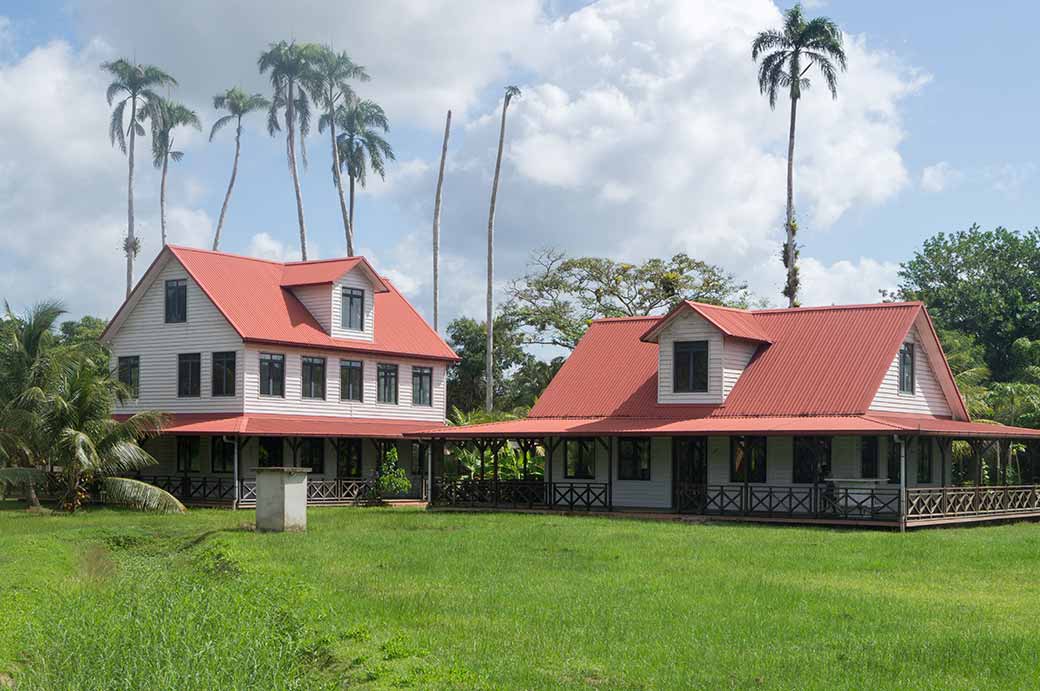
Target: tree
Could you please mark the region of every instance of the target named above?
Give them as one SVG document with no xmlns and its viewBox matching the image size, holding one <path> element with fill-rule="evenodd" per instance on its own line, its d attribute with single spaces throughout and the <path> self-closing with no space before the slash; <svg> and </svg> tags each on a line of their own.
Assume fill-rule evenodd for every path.
<svg viewBox="0 0 1040 691">
<path fill-rule="evenodd" d="M 992 418 L 993 411 L 989 403 L 987 386 L 990 380 L 990 369 L 985 365 L 984 349 L 972 335 L 957 331 L 939 329 L 938 333 L 944 352 L 958 388 L 963 396 L 971 418 Z"/>
<path fill-rule="evenodd" d="M 201 124 L 196 113 L 184 105 L 161 98 L 157 102 L 156 114 L 151 118 L 153 163 L 156 168 L 161 170 L 160 203 L 161 240 L 164 247 L 167 243 L 166 220 L 166 196 L 168 168 L 169 161 L 179 162 L 183 157 L 183 152 L 174 149 L 173 129 L 183 126 L 191 126 L 201 131 Z"/>
<path fill-rule="evenodd" d="M 107 325 L 105 320 L 87 315 L 76 321 L 68 320 L 61 323 L 57 335 L 57 344 L 64 346 L 77 348 L 79 352 L 96 364 L 103 371 L 108 369 L 110 357 L 108 349 L 100 342 L 100 337 Z"/>
<path fill-rule="evenodd" d="M 515 411 L 527 411 L 533 406 L 562 366 L 565 360 L 563 356 L 558 356 L 549 361 L 543 361 L 528 353 L 521 364 L 505 383 L 505 394 L 501 404 L 503 409 Z"/>
<path fill-rule="evenodd" d="M 594 257 L 568 258 L 562 251 L 549 249 L 535 253 L 530 260 L 527 273 L 509 287 L 504 313 L 524 330 L 526 343 L 558 346 L 572 350 L 593 319 L 605 317 L 642 316 L 665 312 L 685 299 L 737 307 L 747 307 L 751 299 L 747 286 L 719 267 L 679 253 L 668 259 L 648 259 L 639 265 Z"/>
<path fill-rule="evenodd" d="M 210 143 L 218 131 L 233 121 L 236 123 L 235 150 L 231 175 L 220 213 L 213 243 L 213 251 L 218 250 L 223 225 L 237 174 L 240 151 L 240 144 L 242 129 L 242 118 L 249 113 L 258 110 L 269 108 L 271 103 L 259 93 L 250 95 L 238 88 L 234 87 L 214 97 L 213 102 L 213 107 L 218 110 L 227 110 L 229 114 L 221 117 L 213 124 L 209 137 Z"/>
<path fill-rule="evenodd" d="M 140 249 L 140 243 L 135 234 L 134 197 L 133 193 L 135 144 L 137 136 L 143 136 L 145 132 L 142 122 L 156 116 L 159 97 L 154 91 L 157 87 L 177 85 L 176 79 L 155 66 L 134 64 L 124 58 L 101 64 L 101 68 L 114 78 L 106 90 L 107 103 L 111 106 L 118 96 L 125 94 L 113 109 L 109 129 L 110 138 L 113 145 L 118 144 L 121 151 L 128 156 L 128 224 L 124 247 L 127 261 L 126 276 L 126 295 L 129 296 L 133 286 L 133 262 Z M 131 106 L 128 119 L 125 114 L 127 103 Z"/>
<path fill-rule="evenodd" d="M 461 359 L 449 370 L 447 388 L 448 409 L 457 408 L 466 413 L 481 408 L 486 387 L 486 325 L 470 318 L 463 317 L 453 320 L 447 327 L 448 342 Z M 523 349 L 523 339 L 515 324 L 501 314 L 496 320 L 494 332 L 495 342 L 494 379 L 497 397 L 504 398 L 508 392 L 506 373 L 522 365 L 528 356 Z"/>
<path fill-rule="evenodd" d="M 390 130 L 388 120 L 382 108 L 375 102 L 354 97 L 339 106 L 336 112 L 336 120 L 343 131 L 337 137 L 339 165 L 347 170 L 349 181 L 349 224 L 352 233 L 356 231 L 355 218 L 355 185 L 365 187 L 369 167 L 385 180 L 385 161 L 396 160 L 392 147 L 380 134 L 380 129 L 384 134 Z"/>
<path fill-rule="evenodd" d="M 819 69 L 833 98 L 837 99 L 837 65 L 843 72 L 846 68 L 846 57 L 843 47 L 843 37 L 839 28 L 830 18 L 820 17 L 806 21 L 799 3 L 784 13 L 784 29 L 763 31 L 757 35 L 752 44 L 752 59 L 756 61 L 762 57 L 758 75 L 760 92 L 768 96 L 770 107 L 775 109 L 778 93 L 786 89 L 790 99 L 790 114 L 787 167 L 786 239 L 783 249 L 783 262 L 787 270 L 787 280 L 783 292 L 792 308 L 798 305 L 797 295 L 799 286 L 797 263 L 798 252 L 795 241 L 797 227 L 794 217 L 793 165 L 797 104 L 803 89 L 808 89 L 811 81 L 805 76 L 814 65 Z"/>
<path fill-rule="evenodd" d="M 283 119 L 286 135 L 286 153 L 293 184 L 297 208 L 302 260 L 307 260 L 306 232 L 302 194 L 296 160 L 296 135 L 298 130 L 303 161 L 306 166 L 306 150 L 304 140 L 309 131 L 310 121 L 310 102 L 304 86 L 311 77 L 311 66 L 318 50 L 316 45 L 282 41 L 268 45 L 269 49 L 261 54 L 258 60 L 258 67 L 261 75 L 269 72 L 273 93 L 268 115 L 268 131 L 272 137 L 283 128 L 279 121 L 279 111 L 283 111 Z"/>
<path fill-rule="evenodd" d="M 445 166 L 451 122 L 451 111 L 450 108 L 447 112 L 435 197 L 432 237 L 433 283 L 433 326 L 435 331 L 439 331 L 439 265 L 440 243 L 440 221 L 442 192 Z"/>
<path fill-rule="evenodd" d="M 487 335 L 485 373 L 486 382 L 485 409 L 491 411 L 494 406 L 494 339 L 493 335 L 494 327 L 493 315 L 494 311 L 493 296 L 494 264 L 494 222 L 504 143 L 507 110 L 512 99 L 521 97 L 520 88 L 511 85 L 506 87 L 502 106 L 500 130 L 490 201 L 487 238 L 487 282 L 486 305 L 486 323 L 490 325 Z"/>
<path fill-rule="evenodd" d="M 356 79 L 367 82 L 370 78 L 364 68 L 354 63 L 345 52 L 336 53 L 330 46 L 323 46 L 317 51 L 313 62 L 309 90 L 323 110 L 319 123 L 319 133 L 329 129 L 333 163 L 333 171 L 344 228 L 348 256 L 354 256 L 354 236 L 352 224 L 352 214 L 348 212 L 344 195 L 342 180 L 339 150 L 336 131 L 336 111 L 340 104 L 354 100 L 356 96 L 347 81 Z"/>
</svg>

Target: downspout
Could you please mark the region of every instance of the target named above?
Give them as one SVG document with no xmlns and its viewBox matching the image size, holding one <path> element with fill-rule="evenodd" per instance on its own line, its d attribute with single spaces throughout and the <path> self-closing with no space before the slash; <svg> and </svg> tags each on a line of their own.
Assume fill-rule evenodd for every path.
<svg viewBox="0 0 1040 691">
<path fill-rule="evenodd" d="M 226 436 L 222 437 L 223 443 L 231 443 L 234 445 L 233 462 L 233 474 L 234 494 L 232 510 L 237 510 L 239 505 L 240 499 L 239 468 L 239 449 L 238 436 L 231 438 Z"/>
<path fill-rule="evenodd" d="M 894 442 L 899 444 L 900 479 L 899 492 L 900 499 L 899 522 L 899 528 L 900 532 L 905 532 L 906 528 L 907 500 L 907 487 L 906 452 L 908 440 L 906 436 L 893 435 Z"/>
</svg>

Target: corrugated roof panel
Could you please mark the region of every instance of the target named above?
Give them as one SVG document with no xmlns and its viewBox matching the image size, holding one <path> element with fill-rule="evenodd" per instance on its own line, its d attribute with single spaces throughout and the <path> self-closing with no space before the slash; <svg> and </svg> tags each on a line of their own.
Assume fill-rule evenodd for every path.
<svg viewBox="0 0 1040 691">
<path fill-rule="evenodd" d="M 428 421 L 411 421 L 323 416 L 305 416 L 270 414 L 197 413 L 167 414 L 167 422 L 162 431 L 166 434 L 236 434 L 266 436 L 311 436 L 334 437 L 340 436 L 374 438 L 403 438 L 406 433 L 438 429 L 436 425 Z M 130 415 L 118 414 L 114 418 L 124 420 Z"/>
</svg>

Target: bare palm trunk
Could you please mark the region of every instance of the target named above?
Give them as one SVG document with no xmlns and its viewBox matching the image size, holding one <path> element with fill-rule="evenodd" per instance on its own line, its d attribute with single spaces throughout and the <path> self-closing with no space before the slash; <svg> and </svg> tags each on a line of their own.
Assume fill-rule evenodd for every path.
<svg viewBox="0 0 1040 691">
<path fill-rule="evenodd" d="M 166 199 L 167 179 L 169 155 L 168 152 L 164 155 L 161 177 L 160 194 L 160 213 L 161 235 L 162 246 L 165 247 L 167 243 L 166 222 Z"/>
<path fill-rule="evenodd" d="M 213 250 L 217 251 L 219 247 L 221 232 L 229 202 L 237 175 L 237 170 L 240 154 L 241 118 L 240 116 L 237 121 L 237 125 L 235 141 L 235 151 L 231 176 L 223 203 L 216 230 L 213 245 Z"/>
<path fill-rule="evenodd" d="M 133 269 L 135 248 L 134 213 L 134 153 L 136 134 L 136 97 L 133 97 L 130 120 L 130 136 L 128 154 L 128 228 L 125 249 L 127 261 L 126 274 L 126 296 L 129 297 L 133 284 Z"/>
<path fill-rule="evenodd" d="M 438 180 L 436 188 L 432 235 L 433 241 L 432 251 L 433 255 L 433 322 L 434 330 L 437 331 L 439 326 L 439 263 L 440 241 L 440 218 L 444 173 L 451 121 L 451 110 L 447 110 L 446 121 L 439 170 Z"/>
<path fill-rule="evenodd" d="M 297 206 L 301 248 L 301 260 L 307 261 L 306 233 L 301 186 L 299 180 L 296 161 L 295 144 L 295 135 L 294 87 L 291 81 L 288 88 L 287 111 L 287 151 L 292 177 Z"/>
<path fill-rule="evenodd" d="M 349 225 L 353 231 L 354 225 L 355 195 L 355 177 L 352 172 L 349 176 Z"/>
<path fill-rule="evenodd" d="M 793 213 L 793 160 L 795 140 L 795 133 L 797 98 L 792 98 L 791 101 L 787 172 L 786 240 L 784 256 L 784 261 L 787 272 L 786 286 L 784 292 L 788 299 L 790 308 L 798 306 L 797 294 L 798 290 L 798 279 L 796 263 L 795 227 Z"/>
<path fill-rule="evenodd" d="M 26 482 L 26 499 L 30 509 L 39 509 L 41 506 L 38 496 L 35 489 L 35 484 L 31 479 Z"/>
<path fill-rule="evenodd" d="M 493 410 L 494 401 L 493 346 L 493 307 L 494 253 L 494 220 L 503 149 L 507 109 L 510 101 L 510 95 L 504 97 L 500 128 L 500 134 L 490 203 L 487 238 L 487 283 L 486 306 L 486 330 L 487 334 L 485 371 L 486 381 L 485 407 L 488 412 Z"/>
<path fill-rule="evenodd" d="M 338 197 L 344 226 L 347 251 L 347 256 L 354 256 L 354 238 L 352 220 L 352 214 L 348 212 L 346 204 L 342 179 L 338 149 L 336 136 L 334 110 L 332 110 L 329 117 L 331 142 L 333 159 L 334 176 L 337 188 Z"/>
</svg>

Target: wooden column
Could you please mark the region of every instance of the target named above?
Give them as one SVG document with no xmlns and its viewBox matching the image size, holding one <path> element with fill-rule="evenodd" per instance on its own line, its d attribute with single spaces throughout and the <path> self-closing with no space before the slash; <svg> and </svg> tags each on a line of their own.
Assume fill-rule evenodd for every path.
<svg viewBox="0 0 1040 691">
<path fill-rule="evenodd" d="M 907 500 L 906 456 L 907 446 L 909 440 L 905 437 L 901 439 L 898 437 L 893 437 L 899 442 L 900 484 L 899 486 L 900 498 L 899 525 L 900 532 L 905 532 L 906 528 Z"/>
</svg>

